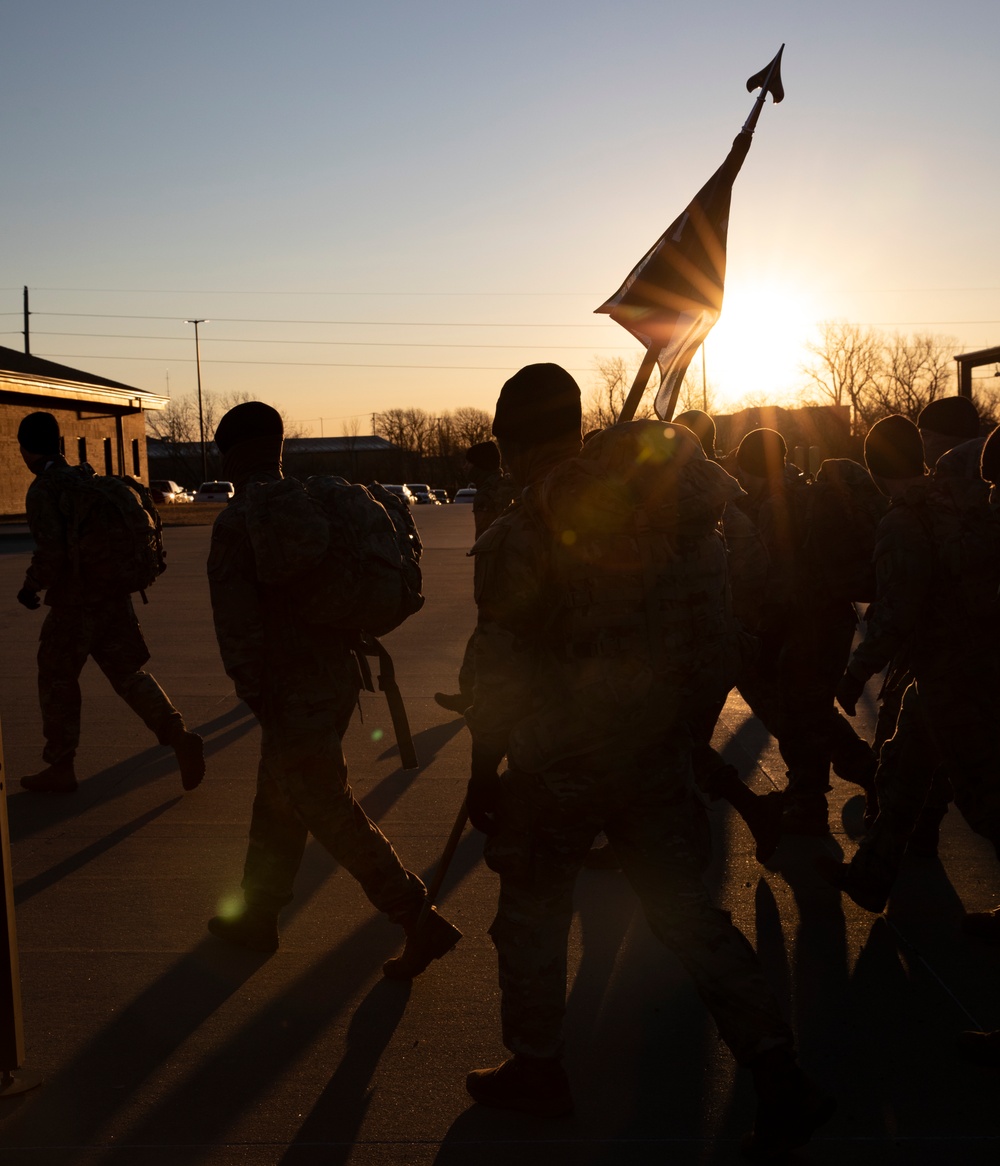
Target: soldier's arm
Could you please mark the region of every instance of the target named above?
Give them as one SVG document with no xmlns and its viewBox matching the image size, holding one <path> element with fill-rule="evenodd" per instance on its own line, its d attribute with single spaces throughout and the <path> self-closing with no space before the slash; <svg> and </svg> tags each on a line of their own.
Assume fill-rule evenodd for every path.
<svg viewBox="0 0 1000 1166">
<path fill-rule="evenodd" d="M 854 651 L 848 669 L 858 679 L 865 680 L 881 670 L 893 659 L 904 656 L 907 648 L 918 629 L 921 620 L 927 618 L 934 558 L 929 536 L 915 516 L 902 507 L 889 512 L 881 524 L 875 554 L 877 588 L 875 601 L 870 612 L 864 639 Z"/>
<path fill-rule="evenodd" d="M 475 681 L 473 705 L 466 714 L 477 750 L 491 755 L 497 762 L 505 754 L 511 727 L 530 712 L 539 631 L 546 615 L 542 592 L 542 569 L 539 543 L 521 523 L 504 520 L 493 525 L 474 548 L 476 600 L 479 614 L 474 645 Z"/>
<path fill-rule="evenodd" d="M 244 522 L 239 514 L 223 510 L 214 524 L 208 564 L 209 583 L 215 629 L 225 671 L 234 682 L 237 695 L 257 711 L 264 691 L 264 624 L 252 551 Z"/>
<path fill-rule="evenodd" d="M 52 488 L 50 483 L 37 480 L 29 487 L 26 499 L 26 511 L 29 528 L 37 546 L 25 575 L 25 587 L 35 591 L 45 590 L 64 577 L 70 569 L 66 524 L 66 519 L 61 511 L 59 503 L 59 491 Z"/>
</svg>

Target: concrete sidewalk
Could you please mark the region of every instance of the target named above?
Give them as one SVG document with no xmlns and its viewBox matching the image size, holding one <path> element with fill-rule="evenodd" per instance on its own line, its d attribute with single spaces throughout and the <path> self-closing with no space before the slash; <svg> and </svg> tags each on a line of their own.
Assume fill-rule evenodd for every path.
<svg viewBox="0 0 1000 1166">
<path fill-rule="evenodd" d="M 752 1120 L 753 1098 L 678 963 L 654 941 L 621 874 L 583 873 L 572 940 L 566 1057 L 578 1104 L 575 1118 L 548 1122 L 479 1109 L 464 1094 L 465 1072 L 501 1060 L 495 958 L 487 933 L 495 902 L 495 879 L 481 861 L 481 838 L 467 831 L 445 886 L 442 908 L 466 933 L 460 946 L 409 986 L 383 981 L 380 964 L 400 947 L 398 931 L 375 914 L 352 879 L 310 843 L 276 955 L 265 959 L 230 949 L 207 935 L 204 922 L 238 888 L 255 774 L 258 729 L 221 669 L 214 641 L 204 572 L 209 528 L 167 530 L 170 568 L 139 613 L 153 654 L 149 668 L 209 745 L 209 773 L 201 788 L 184 796 L 171 752 L 157 746 L 91 663 L 84 672 L 84 722 L 77 794 L 61 797 L 21 793 L 15 777 L 38 767 L 41 745 L 34 658 L 41 616 L 15 604 L 27 555 L 0 556 L 4 669 L 0 679 L 29 1069 L 45 1077 L 39 1090 L 0 1102 L 2 1166 L 312 1165 L 435 1166 L 599 1166 L 738 1162 L 738 1138 Z M 823 886 L 811 871 L 815 853 L 851 852 L 862 809 L 853 788 L 835 780 L 836 841 L 784 843 L 772 871 L 758 867 L 743 823 L 720 808 L 712 811 L 719 857 L 708 878 L 761 955 L 799 1033 L 803 1063 L 840 1099 L 839 1113 L 800 1160 L 821 1164 L 992 1164 L 1000 1160 L 999 1076 L 964 1064 L 953 1052 L 955 1034 L 973 1024 L 1000 1027 L 999 952 L 974 945 L 956 930 L 961 908 L 991 907 L 1000 896 L 996 860 L 953 811 L 946 821 L 941 863 L 910 864 L 885 917 L 871 917 Z M 345 744 L 356 792 L 411 868 L 429 875 L 464 793 L 469 747 L 463 723 L 433 704 L 435 689 L 452 689 L 473 614 L 467 509 L 415 509 L 425 543 L 426 608 L 389 638 L 423 765 L 416 773 L 400 770 L 383 697 L 366 695 Z M 773 743 L 734 696 L 716 742 L 760 790 L 784 780 Z"/>
</svg>

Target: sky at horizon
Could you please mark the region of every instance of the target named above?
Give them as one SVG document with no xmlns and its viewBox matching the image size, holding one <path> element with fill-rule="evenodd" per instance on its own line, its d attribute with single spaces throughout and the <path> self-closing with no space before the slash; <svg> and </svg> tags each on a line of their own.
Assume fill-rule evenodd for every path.
<svg viewBox="0 0 1000 1166">
<path fill-rule="evenodd" d="M 745 395 L 791 399 L 819 321 L 843 318 L 889 330 L 950 335 L 964 351 L 1000 344 L 1000 242 L 994 229 L 1000 164 L 995 144 L 1000 85 L 991 52 L 1000 39 L 1000 4 L 959 0 L 951 5 L 849 0 L 835 8 L 773 0 L 752 7 L 725 0 L 695 9 L 643 0 L 469 4 L 437 0 L 420 6 L 376 0 L 363 8 L 308 0 L 154 4 L 40 0 L 7 11 L 0 55 L 0 131 L 8 164 L 0 191 L 0 344 L 21 348 L 21 286 L 31 287 L 32 352 L 160 394 L 185 395 L 195 387 L 193 317 L 202 318 L 203 383 L 210 392 L 247 391 L 279 405 L 306 432 L 331 434 L 390 407 L 491 408 L 502 381 L 524 363 L 553 359 L 573 371 L 586 393 L 599 358 L 638 359 L 640 347 L 618 325 L 593 313 L 722 160 L 753 104 L 743 85 L 785 41 L 783 104 L 766 106 L 732 198 L 725 307 L 706 345 L 706 367 L 720 408 Z"/>
</svg>

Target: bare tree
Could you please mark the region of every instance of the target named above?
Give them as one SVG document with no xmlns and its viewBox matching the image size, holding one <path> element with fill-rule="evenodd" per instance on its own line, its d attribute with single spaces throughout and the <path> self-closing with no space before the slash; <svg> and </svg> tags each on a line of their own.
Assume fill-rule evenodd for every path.
<svg viewBox="0 0 1000 1166">
<path fill-rule="evenodd" d="M 859 432 L 871 425 L 869 402 L 882 368 L 884 339 L 877 330 L 841 320 L 822 322 L 820 341 L 806 346 L 814 359 L 802 368 L 820 397 L 821 403 L 851 406 L 854 429 Z"/>
<path fill-rule="evenodd" d="M 467 406 L 454 410 L 452 414 L 452 421 L 456 446 L 462 446 L 460 453 L 472 445 L 491 440 L 492 416 L 483 409 Z"/>
<path fill-rule="evenodd" d="M 583 426 L 584 432 L 596 429 L 604 429 L 616 423 L 628 396 L 638 365 L 617 356 L 596 359 L 594 382 L 589 395 L 583 404 Z M 654 417 L 653 394 L 645 393 L 635 414 L 636 418 Z"/>
</svg>

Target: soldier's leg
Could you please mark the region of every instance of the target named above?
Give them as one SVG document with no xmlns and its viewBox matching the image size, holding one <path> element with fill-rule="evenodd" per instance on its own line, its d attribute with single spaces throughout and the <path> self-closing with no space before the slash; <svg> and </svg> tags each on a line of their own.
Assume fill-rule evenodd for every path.
<svg viewBox="0 0 1000 1166">
<path fill-rule="evenodd" d="M 79 742 L 81 702 L 79 677 L 90 651 L 89 622 L 85 608 L 74 606 L 50 607 L 41 629 L 38 650 L 38 686 L 45 746 L 42 757 L 48 765 L 71 763 Z"/>
<path fill-rule="evenodd" d="M 509 770 L 504 776 L 502 800 L 496 814 L 497 830 L 487 840 L 485 851 L 486 864 L 501 877 L 497 913 L 489 932 L 497 950 L 501 1003 L 502 1042 L 515 1056 L 546 1060 L 560 1057 L 562 1049 L 562 1030 L 566 1001 L 567 943 L 573 913 L 572 896 L 574 881 L 589 847 L 602 823 L 591 814 L 569 814 L 538 778 Z"/>
<path fill-rule="evenodd" d="M 874 911 L 883 909 L 922 809 L 935 783 L 940 757 L 928 733 L 917 685 L 911 684 L 903 698 L 895 734 L 883 747 L 875 780 L 879 806 L 878 816 L 860 843 L 850 863 L 833 872 L 833 881 L 861 906 Z"/>
<path fill-rule="evenodd" d="M 130 598 L 126 597 L 103 604 L 94 610 L 95 624 L 91 650 L 94 659 L 116 691 L 154 734 L 161 744 L 171 744 L 179 731 L 185 730 L 183 718 L 153 676 L 141 670 L 150 655 Z"/>
<path fill-rule="evenodd" d="M 621 857 L 624 871 L 637 892 L 654 933 L 682 962 L 719 1027 L 720 1034 L 740 1063 L 749 1064 L 771 1049 L 792 1046 L 792 1034 L 767 983 L 754 950 L 726 913 L 712 905 L 700 874 L 708 827 L 703 807 L 691 795 L 685 781 L 685 759 L 682 743 L 675 743 L 656 768 L 630 769 L 628 773 L 615 775 L 619 804 L 604 826 Z"/>
<path fill-rule="evenodd" d="M 338 726 L 343 710 L 330 700 L 312 702 L 296 698 L 284 699 L 264 727 L 261 756 L 268 769 L 273 771 L 284 795 L 305 827 L 342 867 L 354 876 L 373 905 L 395 921 L 404 924 L 421 908 L 427 895 L 420 878 L 403 866 L 387 838 L 369 818 L 354 797 L 347 779 L 347 767 Z"/>
<path fill-rule="evenodd" d="M 797 611 L 779 660 L 779 747 L 789 773 L 785 819 L 786 830 L 798 833 L 826 833 L 828 829 L 826 794 L 829 789 L 829 776 L 834 734 L 834 691 L 843 674 L 849 654 L 854 627 L 853 611 L 846 606 Z"/>
</svg>

